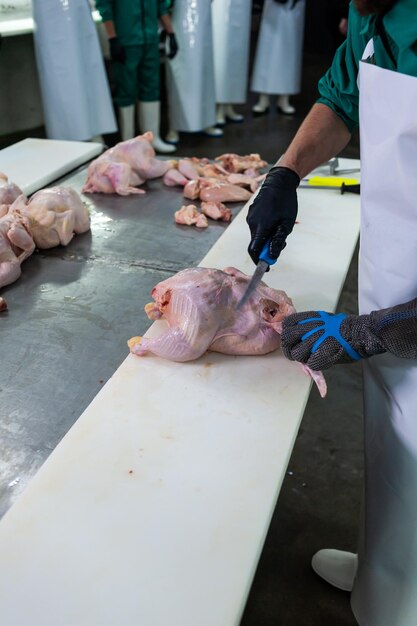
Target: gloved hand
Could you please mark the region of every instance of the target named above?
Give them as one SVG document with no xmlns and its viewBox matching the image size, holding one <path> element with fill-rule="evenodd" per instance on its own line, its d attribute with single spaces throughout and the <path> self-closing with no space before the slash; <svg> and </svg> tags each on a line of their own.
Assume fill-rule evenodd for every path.
<svg viewBox="0 0 417 626">
<path fill-rule="evenodd" d="M 251 233 L 251 240 L 248 251 L 254 263 L 258 263 L 259 256 L 266 242 L 270 239 L 269 253 L 272 258 L 277 258 L 286 245 L 286 238 L 291 232 L 295 223 L 298 207 L 296 190 L 300 182 L 299 176 L 289 168 L 277 166 L 272 168 L 268 174 L 260 190 L 249 209 L 247 220 Z"/>
<path fill-rule="evenodd" d="M 166 50 L 166 55 L 168 59 L 173 59 L 176 55 L 178 51 L 178 44 L 176 38 L 175 33 L 171 32 L 173 33 L 167 33 L 166 36 L 166 44 L 165 42 Z"/>
<path fill-rule="evenodd" d="M 352 362 L 388 351 L 399 358 L 417 359 L 417 298 L 407 303 L 361 316 L 329 313 L 318 311 L 299 313 L 289 316 L 283 322 L 283 331 L 281 337 L 283 352 L 287 358 L 305 363 L 313 370 L 324 370 L 335 364 Z"/>
<path fill-rule="evenodd" d="M 110 57 L 112 62 L 124 63 L 126 59 L 126 51 L 118 39 L 118 37 L 114 37 L 109 40 L 110 50 Z"/>
</svg>

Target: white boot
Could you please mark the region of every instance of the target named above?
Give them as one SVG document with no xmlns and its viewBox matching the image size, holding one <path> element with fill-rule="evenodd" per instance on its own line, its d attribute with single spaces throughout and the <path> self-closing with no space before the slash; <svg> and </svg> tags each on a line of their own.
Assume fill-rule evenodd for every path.
<svg viewBox="0 0 417 626">
<path fill-rule="evenodd" d="M 258 102 L 252 108 L 253 113 L 256 115 L 262 115 L 266 113 L 269 109 L 269 103 L 270 99 L 268 94 L 260 94 Z"/>
<path fill-rule="evenodd" d="M 138 110 L 139 124 L 142 134 L 147 131 L 151 131 L 153 133 L 154 137 L 152 144 L 155 150 L 160 153 L 166 154 L 174 152 L 176 150 L 175 146 L 164 142 L 160 137 L 160 101 L 154 101 L 152 102 L 139 102 Z"/>
<path fill-rule="evenodd" d="M 103 145 L 105 145 L 105 141 L 102 135 L 96 135 L 87 140 L 87 141 L 96 143 L 100 143 Z"/>
<path fill-rule="evenodd" d="M 286 115 L 290 115 L 295 114 L 296 111 L 294 107 L 290 104 L 288 95 L 280 95 L 277 100 L 277 107 L 279 112 Z"/>
<path fill-rule="evenodd" d="M 314 571 L 328 583 L 342 590 L 350 592 L 352 591 L 358 565 L 358 557 L 355 553 L 331 549 L 324 549 L 319 551 L 313 556 L 311 564 Z"/>
<path fill-rule="evenodd" d="M 222 104 L 217 104 L 216 113 L 216 124 L 217 124 L 221 126 L 225 125 L 226 121 L 225 114 L 226 105 Z"/>
<path fill-rule="evenodd" d="M 244 116 L 238 113 L 234 110 L 234 106 L 231 104 L 227 104 L 225 110 L 227 120 L 232 122 L 237 123 L 243 122 L 244 118 Z"/>
<path fill-rule="evenodd" d="M 166 142 L 170 143 L 175 145 L 179 143 L 179 135 L 178 131 L 174 130 L 175 129 L 170 129 L 165 138 Z"/>
<path fill-rule="evenodd" d="M 222 137 L 224 133 L 223 134 L 223 130 L 214 126 L 204 128 L 203 132 L 206 136 L 213 137 Z"/>
<path fill-rule="evenodd" d="M 128 105 L 130 106 L 120 107 L 118 111 L 120 133 L 122 141 L 125 141 L 131 139 L 135 136 L 134 119 L 134 105 Z"/>
</svg>

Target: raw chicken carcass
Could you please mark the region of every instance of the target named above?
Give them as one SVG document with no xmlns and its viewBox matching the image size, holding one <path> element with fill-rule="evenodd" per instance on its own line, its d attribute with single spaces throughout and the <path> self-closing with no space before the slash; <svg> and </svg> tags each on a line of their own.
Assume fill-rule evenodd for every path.
<svg viewBox="0 0 417 626">
<path fill-rule="evenodd" d="M 237 312 L 237 305 L 247 287 L 250 278 L 235 268 L 230 267 L 222 271 L 216 269 L 198 268 L 187 269 L 156 285 L 151 294 L 155 302 L 147 305 L 145 309 L 150 319 L 165 318 L 169 327 L 159 338 L 133 337 L 128 343 L 132 353 L 141 356 L 149 352 L 166 359 L 181 362 L 197 359 L 208 350 L 236 355 L 260 355 L 275 351 L 280 345 L 280 334 L 282 330 L 282 322 L 285 317 L 295 312 L 292 302 L 284 292 L 269 288 L 264 282 L 260 284 L 244 306 Z M 313 372 L 304 366 L 303 369 L 313 377 L 323 397 L 326 392 L 326 385 L 323 375 L 318 372 Z"/>
<path fill-rule="evenodd" d="M 208 224 L 206 216 L 198 211 L 196 205 L 183 205 L 181 209 L 175 212 L 175 223 L 183 225 L 194 225 L 198 228 L 204 228 L 208 227 Z"/>
<path fill-rule="evenodd" d="M 153 140 L 153 134 L 149 131 L 145 133 L 127 141 L 121 142 L 101 155 L 89 165 L 86 182 L 82 190 L 85 193 L 116 193 L 120 195 L 125 195 L 145 193 L 143 189 L 136 188 L 149 179 L 161 177 L 170 169 L 174 167 L 176 161 L 168 160 L 160 160 L 155 157 L 155 152 L 151 144 Z"/>
<path fill-rule="evenodd" d="M 35 243 L 30 233 L 28 219 L 24 216 L 16 209 L 7 213 L 4 217 L 0 218 L 0 287 L 10 284 L 19 278 L 21 274 L 21 263 L 32 254 L 35 248 Z"/>
<path fill-rule="evenodd" d="M 10 208 L 10 212 L 17 209 L 27 218 L 30 232 L 38 248 L 46 249 L 60 245 L 67 245 L 73 237 L 74 233 L 80 234 L 90 230 L 90 219 L 88 210 L 77 193 L 73 189 L 64 187 L 53 187 L 41 190 L 34 194 L 27 204 L 25 196 L 20 196 Z"/>
<path fill-rule="evenodd" d="M 23 193 L 19 187 L 13 183 L 8 181 L 8 177 L 0 171 L 0 217 L 4 216 L 8 211 L 9 206 L 17 199 L 17 197 Z"/>
<path fill-rule="evenodd" d="M 219 202 L 201 202 L 201 210 L 203 214 L 209 217 L 214 220 L 219 220 L 227 222 L 231 221 L 232 215 L 231 209 L 226 207 L 223 203 Z"/>
</svg>

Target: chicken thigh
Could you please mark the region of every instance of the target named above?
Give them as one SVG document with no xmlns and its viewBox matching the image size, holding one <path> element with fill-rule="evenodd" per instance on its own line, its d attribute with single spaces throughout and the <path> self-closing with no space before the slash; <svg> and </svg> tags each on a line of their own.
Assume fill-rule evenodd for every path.
<svg viewBox="0 0 417 626">
<path fill-rule="evenodd" d="M 21 274 L 21 263 L 32 254 L 35 248 L 35 243 L 29 231 L 29 226 L 27 218 L 21 214 L 18 210 L 10 211 L 0 219 L 0 287 L 10 284 L 19 278 Z"/>
<path fill-rule="evenodd" d="M 13 183 L 8 181 L 8 177 L 0 171 L 0 217 L 4 216 L 8 211 L 9 206 L 13 203 L 16 198 L 23 193 L 19 187 Z"/>
<path fill-rule="evenodd" d="M 159 338 L 133 337 L 128 343 L 132 353 L 141 356 L 149 352 L 166 359 L 181 362 L 197 359 L 208 350 L 236 355 L 260 355 L 275 351 L 280 345 L 280 335 L 282 328 L 282 319 L 296 311 L 292 302 L 285 293 L 268 287 L 265 283 L 261 283 L 243 307 L 237 311 L 237 306 L 251 278 L 234 268 L 230 267 L 222 271 L 216 269 L 198 268 L 186 269 L 155 286 L 151 294 L 155 302 L 147 305 L 145 311 L 150 319 L 164 318 L 170 327 Z M 323 374 L 309 371 L 306 367 L 302 368 L 313 376 L 321 394 L 325 396 L 326 386 Z"/>
</svg>

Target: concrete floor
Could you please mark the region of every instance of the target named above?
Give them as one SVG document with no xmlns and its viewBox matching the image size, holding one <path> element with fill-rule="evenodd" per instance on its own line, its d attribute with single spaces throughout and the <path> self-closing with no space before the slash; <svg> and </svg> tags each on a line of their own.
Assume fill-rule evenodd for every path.
<svg viewBox="0 0 417 626">
<path fill-rule="evenodd" d="M 361 379 L 360 366 L 338 366 L 327 374 L 329 395 L 322 401 L 313 389 L 288 469 L 288 474 L 282 489 L 242 621 L 242 626 L 352 626 L 356 623 L 350 611 L 348 594 L 333 589 L 315 576 L 309 565 L 311 557 L 321 546 L 355 550 L 361 494 L 362 470 Z M 244 110 L 247 115 L 246 123 L 239 125 L 228 125 L 223 139 L 208 139 L 196 135 L 182 136 L 178 154 L 212 157 L 227 150 L 244 153 L 257 151 L 270 162 L 274 161 L 284 150 L 314 98 L 311 89 L 306 87 L 303 95 L 292 99 L 298 110 L 294 117 L 277 116 L 274 106 L 266 117 L 252 119 L 249 106 L 255 101 L 253 95 Z M 356 258 L 352 264 L 341 297 L 339 310 L 356 313 Z M 306 85 L 312 85 L 322 70 L 322 59 L 310 59 L 305 75 Z M 357 140 L 344 152 L 345 156 L 358 157 Z"/>
</svg>

